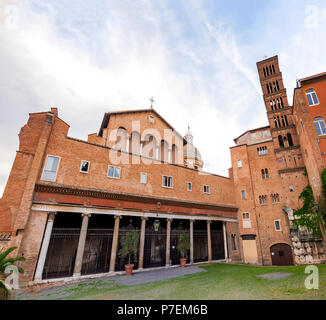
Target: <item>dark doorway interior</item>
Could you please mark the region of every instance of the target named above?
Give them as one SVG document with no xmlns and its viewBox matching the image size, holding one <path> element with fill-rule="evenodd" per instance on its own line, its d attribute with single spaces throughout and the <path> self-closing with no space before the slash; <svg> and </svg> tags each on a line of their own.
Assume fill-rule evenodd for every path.
<svg viewBox="0 0 326 320">
<path fill-rule="evenodd" d="M 114 216 L 110 215 L 95 215 L 95 214 L 90 217 L 89 221 L 87 234 L 84 253 L 83 257 L 83 261 L 81 274 L 83 275 L 109 272 L 111 253 L 113 236 L 114 224 Z"/>
<path fill-rule="evenodd" d="M 223 232 L 223 222 L 219 221 L 213 221 L 211 224 L 211 231 L 212 251 L 212 259 L 213 261 L 217 260 L 221 260 L 225 259 L 224 241 Z"/>
<path fill-rule="evenodd" d="M 208 246 L 207 225 L 207 221 L 197 220 L 193 222 L 193 237 L 194 257 L 194 261 L 195 263 L 200 262 L 207 262 L 208 260 Z"/>
<path fill-rule="evenodd" d="M 180 258 L 181 256 L 177 249 L 178 239 L 180 235 L 181 234 L 185 232 L 190 236 L 189 229 L 190 224 L 189 220 L 178 220 L 176 219 L 172 221 L 171 226 L 171 237 L 170 241 L 171 245 L 170 252 L 170 260 L 171 258 L 170 264 L 175 265 L 179 265 L 180 263 Z M 190 261 L 190 250 L 188 250 L 187 255 L 187 263 L 191 262 Z"/>
<path fill-rule="evenodd" d="M 116 259 L 115 271 L 121 271 L 125 270 L 125 264 L 128 264 L 128 258 L 123 258 L 119 256 L 119 252 L 121 248 L 121 239 L 128 233 L 126 232 L 134 231 L 138 233 L 139 238 L 140 240 L 141 218 L 139 217 L 123 217 L 120 221 L 119 229 L 117 254 Z M 138 269 L 138 253 L 136 256 L 132 256 L 132 258 L 131 263 L 134 264 L 134 269 Z"/>
<path fill-rule="evenodd" d="M 276 244 L 270 248 L 272 261 L 272 264 L 276 266 L 285 266 L 292 265 L 294 264 L 293 260 L 292 251 L 290 246 L 286 244 Z"/>
<path fill-rule="evenodd" d="M 165 266 L 166 262 L 165 263 L 166 251 L 166 226 L 167 224 L 166 219 L 159 219 L 149 218 L 146 223 L 145 241 L 144 252 L 144 268 L 158 267 Z"/>
<path fill-rule="evenodd" d="M 81 225 L 82 221 L 82 217 L 80 213 L 69 213 L 61 212 L 56 215 L 51 236 L 42 277 L 44 279 L 67 277 L 72 276 L 73 273 L 79 238 Z"/>
</svg>

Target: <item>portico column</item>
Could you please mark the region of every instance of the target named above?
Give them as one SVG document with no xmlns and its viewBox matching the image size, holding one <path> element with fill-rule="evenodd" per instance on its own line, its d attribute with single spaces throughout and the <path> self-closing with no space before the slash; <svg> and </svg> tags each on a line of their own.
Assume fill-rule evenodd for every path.
<svg viewBox="0 0 326 320">
<path fill-rule="evenodd" d="M 172 219 L 167 219 L 167 230 L 166 247 L 166 267 L 169 267 L 170 265 L 170 247 L 171 231 L 171 225 Z"/>
<path fill-rule="evenodd" d="M 114 272 L 115 270 L 115 263 L 116 259 L 118 242 L 119 225 L 120 219 L 123 217 L 119 216 L 115 216 L 115 221 L 113 238 L 111 254 L 110 265 L 110 272 Z"/>
<path fill-rule="evenodd" d="M 211 225 L 212 221 L 207 221 L 207 228 L 208 244 L 208 262 L 212 262 L 212 251 L 211 234 Z"/>
<path fill-rule="evenodd" d="M 194 220 L 190 220 L 190 264 L 193 264 L 194 262 L 194 252 L 193 235 L 193 226 Z"/>
<path fill-rule="evenodd" d="M 49 212 L 47 224 L 43 240 L 42 245 L 40 252 L 37 266 L 34 279 L 37 280 L 41 280 L 45 263 L 47 253 L 51 236 L 54 222 L 54 220 L 56 213 L 52 212 L 50 214 Z"/>
<path fill-rule="evenodd" d="M 77 277 L 81 275 L 82 263 L 83 262 L 84 250 L 86 241 L 88 226 L 89 219 L 91 215 L 92 214 L 87 214 L 83 213 L 82 216 L 83 218 L 82 223 L 79 240 L 76 258 L 73 277 Z"/>
<path fill-rule="evenodd" d="M 143 269 L 144 249 L 145 238 L 146 224 L 146 220 L 148 220 L 148 218 L 146 217 L 142 217 L 141 230 L 140 241 L 139 258 L 139 265 L 138 270 Z"/>
<path fill-rule="evenodd" d="M 223 234 L 224 244 L 225 260 L 229 259 L 228 258 L 228 253 L 227 238 L 226 226 L 226 222 L 223 222 Z"/>
</svg>

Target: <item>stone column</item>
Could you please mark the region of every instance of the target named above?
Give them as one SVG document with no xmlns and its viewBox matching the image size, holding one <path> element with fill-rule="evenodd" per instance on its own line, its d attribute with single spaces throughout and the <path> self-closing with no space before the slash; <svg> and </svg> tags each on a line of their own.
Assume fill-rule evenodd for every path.
<svg viewBox="0 0 326 320">
<path fill-rule="evenodd" d="M 174 220 L 170 219 L 167 219 L 167 230 L 166 247 L 166 267 L 169 267 L 170 265 L 170 246 L 171 230 L 171 222 Z"/>
<path fill-rule="evenodd" d="M 212 262 L 212 251 L 211 234 L 211 225 L 212 221 L 207 221 L 207 228 L 208 244 L 208 262 Z"/>
<path fill-rule="evenodd" d="M 193 226 L 194 220 L 190 220 L 190 264 L 193 264 L 194 262 L 194 254 L 193 237 Z"/>
<path fill-rule="evenodd" d="M 146 224 L 146 220 L 148 220 L 148 218 L 146 217 L 142 217 L 141 229 L 140 240 L 139 258 L 139 265 L 138 270 L 144 269 L 143 268 L 144 250 L 145 238 Z"/>
<path fill-rule="evenodd" d="M 48 214 L 48 219 L 46 229 L 45 231 L 41 249 L 40 252 L 37 266 L 34 278 L 37 281 L 42 280 L 42 276 L 46 258 L 47 253 L 51 236 L 54 222 L 54 220 L 56 213 L 52 212 Z"/>
<path fill-rule="evenodd" d="M 115 263 L 116 259 L 118 242 L 119 225 L 120 219 L 123 217 L 119 216 L 115 216 L 115 222 L 113 238 L 111 254 L 110 265 L 110 272 L 114 272 L 115 270 Z"/>
<path fill-rule="evenodd" d="M 88 227 L 89 217 L 90 219 L 91 214 L 82 214 L 83 219 L 82 222 L 78 246 L 76 258 L 74 269 L 73 277 L 79 277 L 81 274 L 82 265 L 86 240 Z"/>
<path fill-rule="evenodd" d="M 226 222 L 224 220 L 223 225 L 223 232 L 224 246 L 225 256 L 225 260 L 228 260 L 228 253 L 227 238 L 226 226 Z"/>
</svg>

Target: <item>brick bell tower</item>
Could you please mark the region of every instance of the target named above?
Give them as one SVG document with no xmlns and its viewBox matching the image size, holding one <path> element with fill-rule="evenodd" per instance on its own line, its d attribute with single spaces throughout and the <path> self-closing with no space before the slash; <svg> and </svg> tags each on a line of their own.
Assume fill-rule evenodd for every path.
<svg viewBox="0 0 326 320">
<path fill-rule="evenodd" d="M 257 62 L 257 66 L 259 74 L 266 109 L 274 145 L 274 150 L 277 162 L 277 166 L 280 174 L 285 174 L 291 172 L 295 172 L 304 170 L 304 164 L 295 125 L 293 119 L 292 113 L 293 107 L 288 105 L 287 91 L 283 83 L 282 74 L 279 67 L 278 56 L 275 56 L 262 61 Z"/>
</svg>

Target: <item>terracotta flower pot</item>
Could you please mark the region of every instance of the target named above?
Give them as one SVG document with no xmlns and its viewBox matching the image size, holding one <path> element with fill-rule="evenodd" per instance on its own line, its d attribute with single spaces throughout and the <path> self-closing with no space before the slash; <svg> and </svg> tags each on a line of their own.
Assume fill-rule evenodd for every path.
<svg viewBox="0 0 326 320">
<path fill-rule="evenodd" d="M 186 265 L 187 259 L 183 258 L 180 258 L 180 263 L 182 268 L 183 266 L 183 268 L 187 266 Z"/>
<path fill-rule="evenodd" d="M 129 264 L 131 265 L 125 265 L 125 271 L 127 276 L 130 276 L 132 273 L 134 266 L 134 264 Z"/>
</svg>

